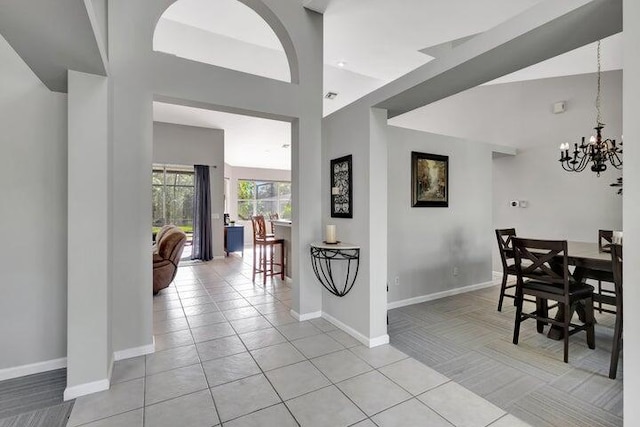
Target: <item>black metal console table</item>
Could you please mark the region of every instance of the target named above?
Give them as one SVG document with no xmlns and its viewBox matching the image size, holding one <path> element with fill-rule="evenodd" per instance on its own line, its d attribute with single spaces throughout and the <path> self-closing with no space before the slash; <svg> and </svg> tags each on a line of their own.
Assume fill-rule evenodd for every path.
<svg viewBox="0 0 640 427">
<path fill-rule="evenodd" d="M 359 268 L 359 263 L 360 247 L 354 245 L 342 243 L 332 244 L 322 242 L 320 243 L 312 243 L 310 250 L 312 265 L 316 276 L 326 290 L 339 297 L 346 295 L 352 288 L 356 280 Z M 345 278 L 343 283 L 336 284 L 333 276 L 332 261 L 343 261 L 347 262 Z"/>
</svg>

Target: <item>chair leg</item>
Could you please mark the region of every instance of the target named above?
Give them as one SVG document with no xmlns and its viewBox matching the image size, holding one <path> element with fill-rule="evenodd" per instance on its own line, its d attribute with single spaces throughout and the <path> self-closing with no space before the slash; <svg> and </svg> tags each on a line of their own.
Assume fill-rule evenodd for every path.
<svg viewBox="0 0 640 427">
<path fill-rule="evenodd" d="M 546 299 L 536 297 L 536 312 L 538 317 L 542 317 L 547 318 L 548 316 L 548 303 Z M 543 320 L 537 320 L 537 333 L 543 333 L 545 324 L 547 326 L 547 322 Z"/>
<path fill-rule="evenodd" d="M 587 335 L 587 344 L 590 349 L 595 349 L 595 330 L 594 311 L 593 300 L 594 299 L 590 298 L 585 301 L 585 322 L 588 326 L 586 331 Z"/>
<path fill-rule="evenodd" d="M 263 259 L 262 257 L 263 263 L 263 286 L 266 286 L 267 270 L 267 255 L 266 250 L 267 252 L 267 248 L 265 245 L 264 249 L 265 253 L 263 255 Z"/>
<path fill-rule="evenodd" d="M 617 313 L 614 332 L 613 341 L 609 374 L 609 378 L 614 379 L 616 378 L 619 358 L 622 341 L 622 324 L 623 320 L 621 315 Z"/>
<path fill-rule="evenodd" d="M 598 280 L 598 294 L 601 295 L 602 293 L 602 281 L 600 280 Z M 598 307 L 599 313 L 602 313 L 602 301 L 598 301 Z"/>
<path fill-rule="evenodd" d="M 514 329 L 513 344 L 517 345 L 519 340 L 519 334 L 520 330 L 521 318 L 523 306 L 523 295 L 518 295 L 517 291 L 515 300 L 516 302 L 516 309 Z"/>
<path fill-rule="evenodd" d="M 252 282 L 255 283 L 256 269 L 256 246 L 257 246 L 254 242 L 253 249 L 253 267 Z"/>
<path fill-rule="evenodd" d="M 571 319 L 571 304 L 567 302 L 564 306 L 564 322 L 563 326 L 564 338 L 564 363 L 568 363 L 569 339 L 569 326 Z"/>
<path fill-rule="evenodd" d="M 281 266 L 280 264 L 281 270 L 281 280 L 284 281 L 285 279 L 285 252 L 284 243 L 283 243 L 280 245 L 281 249 Z"/>
<path fill-rule="evenodd" d="M 507 277 L 508 275 L 504 271 L 501 285 L 501 289 L 499 298 L 498 311 L 501 312 L 505 293 L 506 289 Z"/>
</svg>

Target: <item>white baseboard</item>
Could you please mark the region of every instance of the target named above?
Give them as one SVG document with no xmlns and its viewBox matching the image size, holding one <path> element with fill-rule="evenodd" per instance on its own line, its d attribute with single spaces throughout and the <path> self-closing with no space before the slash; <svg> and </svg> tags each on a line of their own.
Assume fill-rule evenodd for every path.
<svg viewBox="0 0 640 427">
<path fill-rule="evenodd" d="M 114 361 L 117 361 L 154 353 L 155 351 L 155 337 L 153 337 L 152 343 L 148 345 L 117 351 L 114 352 L 113 357 Z"/>
<path fill-rule="evenodd" d="M 75 399 L 79 397 L 110 389 L 110 383 L 109 379 L 103 379 L 96 381 L 82 384 L 66 388 L 64 392 L 64 401 Z"/>
<path fill-rule="evenodd" d="M 366 346 L 370 348 L 389 343 L 389 337 L 387 334 L 377 337 L 372 338 L 368 338 L 364 335 L 332 316 L 322 311 L 322 317 L 340 329 L 353 337 L 359 341 Z"/>
<path fill-rule="evenodd" d="M 309 313 L 304 314 L 300 314 L 295 311 L 291 308 L 290 313 L 290 314 L 299 321 L 304 321 L 322 317 L 322 312 L 320 311 Z"/>
<path fill-rule="evenodd" d="M 67 360 L 65 356 L 64 358 L 55 359 L 31 364 L 24 365 L 8 368 L 0 369 L 0 381 L 16 378 L 28 375 L 40 373 L 67 367 Z"/>
<path fill-rule="evenodd" d="M 435 293 L 392 302 L 387 304 L 387 308 L 388 310 L 406 306 L 439 299 L 451 296 L 469 292 L 490 287 L 495 285 L 494 281 L 487 282 L 471 285 L 440 292 Z"/>
</svg>

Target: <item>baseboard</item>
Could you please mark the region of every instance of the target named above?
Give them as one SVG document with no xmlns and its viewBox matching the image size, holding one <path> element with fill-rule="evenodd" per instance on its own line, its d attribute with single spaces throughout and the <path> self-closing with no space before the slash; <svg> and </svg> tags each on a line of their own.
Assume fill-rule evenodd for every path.
<svg viewBox="0 0 640 427">
<path fill-rule="evenodd" d="M 155 337 L 153 337 L 152 344 L 148 345 L 116 351 L 114 352 L 113 356 L 113 360 L 116 361 L 133 358 L 136 357 L 153 353 L 155 352 Z"/>
<path fill-rule="evenodd" d="M 299 321 L 304 321 L 322 317 L 322 312 L 320 311 L 303 314 L 298 313 L 292 309 L 291 308 L 290 313 L 290 314 Z"/>
<path fill-rule="evenodd" d="M 55 359 L 31 364 L 24 365 L 8 368 L 0 369 L 0 381 L 11 379 L 34 374 L 40 373 L 67 367 L 67 360 L 65 356 L 64 358 Z"/>
<path fill-rule="evenodd" d="M 373 338 L 368 338 L 364 335 L 342 322 L 334 317 L 330 315 L 325 312 L 322 312 L 322 318 L 328 321 L 340 329 L 353 337 L 366 346 L 370 348 L 389 343 L 389 336 L 385 334 L 381 336 Z"/>
<path fill-rule="evenodd" d="M 291 277 L 287 276 L 285 276 L 285 283 L 291 284 L 293 283 L 293 279 Z"/>
<path fill-rule="evenodd" d="M 386 308 L 389 310 L 397 308 L 420 303 L 430 301 L 465 293 L 490 287 L 495 285 L 494 280 L 482 283 L 462 287 L 449 290 L 421 296 L 388 303 Z"/>
<path fill-rule="evenodd" d="M 82 384 L 70 387 L 67 387 L 64 391 L 64 395 L 63 397 L 64 401 L 75 399 L 79 397 L 95 393 L 102 391 L 108 390 L 110 386 L 110 382 L 108 378 L 96 381 Z"/>
</svg>

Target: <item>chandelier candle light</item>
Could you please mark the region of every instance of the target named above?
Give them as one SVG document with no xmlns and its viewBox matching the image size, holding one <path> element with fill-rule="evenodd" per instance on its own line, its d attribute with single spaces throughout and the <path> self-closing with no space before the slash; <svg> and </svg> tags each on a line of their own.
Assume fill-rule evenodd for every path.
<svg viewBox="0 0 640 427">
<path fill-rule="evenodd" d="M 622 160 L 620 156 L 622 153 L 622 141 L 617 145 L 615 139 L 603 139 L 602 132 L 604 125 L 601 120 L 601 65 L 600 42 L 598 40 L 597 49 L 597 90 L 596 103 L 597 117 L 596 121 L 597 125 L 594 129 L 596 130 L 596 135 L 591 136 L 588 145 L 585 141 L 585 137 L 582 137 L 582 141 L 579 146 L 576 142 L 572 151 L 570 153 L 570 143 L 564 143 L 560 145 L 561 154 L 560 161 L 564 170 L 571 172 L 582 172 L 590 162 L 591 164 L 591 171 L 596 172 L 598 176 L 607 169 L 607 162 L 617 169 L 622 169 Z"/>
</svg>

